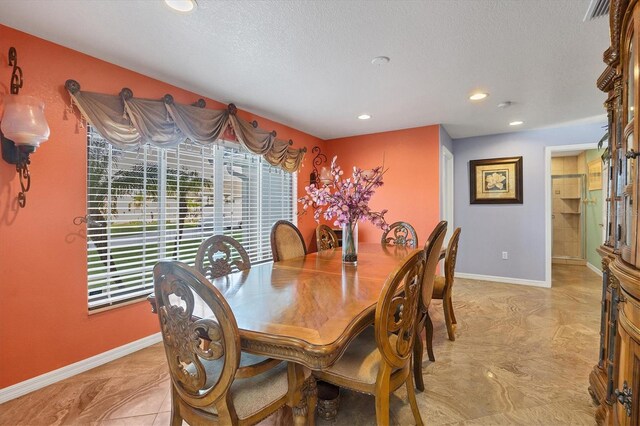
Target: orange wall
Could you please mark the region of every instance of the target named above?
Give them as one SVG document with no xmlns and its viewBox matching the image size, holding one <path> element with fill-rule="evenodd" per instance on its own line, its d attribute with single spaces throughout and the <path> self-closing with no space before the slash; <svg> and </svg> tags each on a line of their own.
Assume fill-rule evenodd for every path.
<svg viewBox="0 0 640 426">
<path fill-rule="evenodd" d="M 384 157 L 384 165 L 388 170 L 384 176 L 384 186 L 378 189 L 371 200 L 370 206 L 374 211 L 389 210 L 385 217 L 390 224 L 396 221 L 406 221 L 414 226 L 418 234 L 419 244 L 424 244 L 431 231 L 439 220 L 439 125 L 335 139 L 326 141 L 329 160 L 336 154 L 338 163 L 349 177 L 353 166 L 368 169 L 382 164 Z M 370 224 L 361 222 L 359 226 L 359 242 L 380 242 L 382 231 Z"/>
<path fill-rule="evenodd" d="M 24 72 L 24 86 L 20 93 L 38 96 L 45 100 L 45 111 L 52 135 L 31 158 L 32 188 L 28 194 L 26 209 L 17 209 L 16 198 L 20 188 L 15 167 L 0 160 L 0 367 L 0 389 L 92 356 L 152 334 L 159 330 L 156 316 L 151 313 L 146 301 L 91 315 L 87 311 L 86 236 L 84 226 L 73 225 L 73 218 L 86 214 L 86 135 L 84 129 L 76 129 L 77 119 L 71 114 L 65 119 L 65 110 L 70 102 L 63 83 L 70 78 L 77 80 L 84 90 L 117 94 L 123 86 L 131 88 L 136 97 L 160 98 L 166 93 L 172 93 L 177 102 L 189 103 L 199 99 L 197 95 L 125 69 L 0 25 L 0 93 L 7 93 L 11 70 L 7 65 L 6 53 L 11 45 L 17 48 L 18 62 Z M 318 145 L 325 149 L 323 141 L 299 131 L 241 111 L 240 115 L 249 120 L 257 119 L 262 128 L 276 130 L 280 138 L 294 140 L 295 146 L 307 146 L 308 152 L 298 180 L 300 194 L 308 181 L 312 146 Z M 308 244 L 313 240 L 315 225 L 311 216 L 300 218 L 299 224 Z M 221 108 L 223 104 L 208 100 L 207 108 Z"/>
</svg>

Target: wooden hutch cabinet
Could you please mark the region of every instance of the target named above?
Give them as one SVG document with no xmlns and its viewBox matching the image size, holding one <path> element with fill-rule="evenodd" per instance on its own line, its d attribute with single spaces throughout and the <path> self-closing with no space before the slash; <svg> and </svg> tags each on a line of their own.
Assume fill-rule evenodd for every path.
<svg viewBox="0 0 640 426">
<path fill-rule="evenodd" d="M 608 148 L 603 169 L 607 174 L 609 181 L 606 189 L 606 235 L 604 244 L 597 249 L 602 258 L 603 277 L 599 359 L 589 378 L 589 391 L 597 404 L 596 419 L 599 424 L 640 425 L 640 255 L 638 251 L 639 186 L 640 182 L 638 163 L 640 154 L 638 139 L 640 133 L 639 122 L 634 113 L 640 109 L 640 85 L 638 80 L 640 69 L 640 0 L 612 0 L 609 13 L 611 45 L 604 53 L 605 70 L 596 85 L 608 95 L 605 105 L 608 116 Z"/>
</svg>

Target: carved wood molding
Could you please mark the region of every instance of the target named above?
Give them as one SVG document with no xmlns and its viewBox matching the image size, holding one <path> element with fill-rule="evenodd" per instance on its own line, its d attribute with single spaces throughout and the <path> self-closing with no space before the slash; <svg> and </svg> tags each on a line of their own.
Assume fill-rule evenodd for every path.
<svg viewBox="0 0 640 426">
<path fill-rule="evenodd" d="M 603 244 L 596 248 L 596 250 L 602 258 L 603 257 L 609 257 L 610 260 L 613 260 L 615 256 L 613 248 L 607 245 Z"/>
<path fill-rule="evenodd" d="M 610 32 L 611 46 L 604 51 L 603 56 L 603 62 L 608 65 L 597 81 L 597 87 L 602 91 L 607 92 L 611 90 L 611 84 L 616 74 L 616 69 L 620 59 L 620 49 L 622 30 L 625 13 L 629 4 L 629 0 L 611 0 L 609 15 L 610 21 Z"/>
<path fill-rule="evenodd" d="M 326 368 L 334 363 L 337 358 L 341 355 L 342 351 L 338 351 L 326 353 L 314 353 L 299 347 L 291 345 L 281 344 L 252 340 L 241 339 L 241 346 L 242 350 L 253 353 L 266 355 L 276 357 L 280 359 L 296 362 L 312 369 L 321 369 Z"/>
<path fill-rule="evenodd" d="M 610 20 L 610 25 L 611 47 L 604 52 L 603 58 L 604 62 L 613 67 L 614 67 L 618 64 L 620 57 L 620 45 L 624 16 L 630 0 L 612 0 L 611 2 L 609 14 Z"/>
<path fill-rule="evenodd" d="M 612 415 L 611 413 L 612 407 L 610 403 L 604 402 L 597 408 L 595 416 L 596 422 L 599 425 L 608 424 L 607 419 L 610 419 Z"/>
<path fill-rule="evenodd" d="M 613 79 L 613 99 L 617 107 L 621 108 L 622 100 L 623 83 L 622 76 L 621 74 L 616 74 L 614 78 Z"/>
<path fill-rule="evenodd" d="M 634 324 L 632 320 L 628 318 L 623 312 L 618 318 L 619 326 L 625 329 L 625 330 L 632 338 L 636 339 L 640 338 L 640 329 Z"/>
<path fill-rule="evenodd" d="M 607 379 L 605 370 L 597 365 L 596 365 L 591 372 L 589 378 L 589 383 L 590 385 L 588 389 L 589 392 L 596 405 L 601 405 L 606 399 L 606 385 Z"/>
<path fill-rule="evenodd" d="M 610 92 L 613 88 L 613 84 L 614 78 L 616 74 L 616 68 L 611 66 L 607 66 L 605 70 L 600 76 L 597 81 L 597 86 L 600 90 L 604 92 Z"/>
<path fill-rule="evenodd" d="M 315 347 L 300 339 L 287 338 L 260 334 L 241 331 L 241 349 L 248 352 L 294 362 L 313 370 L 320 370 L 328 368 L 336 362 L 347 348 L 350 342 L 374 321 L 375 305 L 347 327 L 344 334 L 331 345 L 327 345 L 320 347 Z"/>
<path fill-rule="evenodd" d="M 610 276 L 614 282 L 612 286 L 619 284 L 624 290 L 628 294 L 635 299 L 640 300 L 640 270 L 633 268 L 625 262 L 619 257 L 616 257 L 615 260 L 610 263 L 609 267 L 612 273 Z"/>
</svg>

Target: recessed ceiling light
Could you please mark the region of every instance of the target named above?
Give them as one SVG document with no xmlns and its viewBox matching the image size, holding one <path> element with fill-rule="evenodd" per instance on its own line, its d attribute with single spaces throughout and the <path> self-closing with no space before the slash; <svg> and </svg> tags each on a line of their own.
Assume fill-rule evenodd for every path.
<svg viewBox="0 0 640 426">
<path fill-rule="evenodd" d="M 379 57 L 374 57 L 371 61 L 372 64 L 375 65 L 382 65 L 386 64 L 390 62 L 390 58 L 386 56 L 377 56 Z"/>
<path fill-rule="evenodd" d="M 196 0 L 165 0 L 165 3 L 171 8 L 177 11 L 182 12 L 190 12 L 195 8 L 196 4 Z"/>
<path fill-rule="evenodd" d="M 479 100 L 485 99 L 488 95 L 488 93 L 473 93 L 469 98 L 469 99 L 474 101 Z"/>
<path fill-rule="evenodd" d="M 521 125 L 525 122 L 518 120 L 517 121 L 513 121 L 508 124 L 511 126 L 516 126 Z"/>
<path fill-rule="evenodd" d="M 371 118 L 371 115 L 367 114 L 362 114 L 357 117 L 357 118 L 361 120 L 367 120 Z"/>
</svg>

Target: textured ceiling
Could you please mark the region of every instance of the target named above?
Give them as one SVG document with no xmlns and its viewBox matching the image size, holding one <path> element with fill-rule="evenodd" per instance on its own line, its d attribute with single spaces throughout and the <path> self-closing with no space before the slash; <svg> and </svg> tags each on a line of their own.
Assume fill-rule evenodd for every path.
<svg viewBox="0 0 640 426">
<path fill-rule="evenodd" d="M 365 1 L 268 2 L 199 0 L 195 11 L 186 15 L 172 11 L 161 1 L 68 1 L 1 0 L 0 23 L 49 40 L 223 102 L 233 101 L 240 107 L 323 138 L 331 138 L 442 123 L 453 138 L 514 131 L 507 124 L 516 118 L 526 122 L 520 129 L 543 127 L 603 114 L 604 95 L 597 90 L 594 83 L 604 67 L 600 58 L 608 45 L 608 18 L 581 22 L 590 0 Z M 467 95 L 478 88 L 491 94 L 484 102 L 470 103 Z M 371 65 L 371 58 L 381 55 L 389 56 L 392 62 L 383 66 Z M 508 100 L 515 103 L 508 109 L 499 109 L 496 104 Z M 367 121 L 356 120 L 356 116 L 365 112 L 374 117 Z"/>
</svg>

